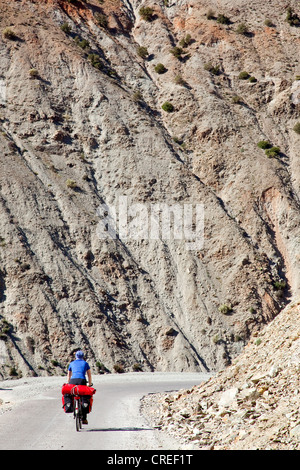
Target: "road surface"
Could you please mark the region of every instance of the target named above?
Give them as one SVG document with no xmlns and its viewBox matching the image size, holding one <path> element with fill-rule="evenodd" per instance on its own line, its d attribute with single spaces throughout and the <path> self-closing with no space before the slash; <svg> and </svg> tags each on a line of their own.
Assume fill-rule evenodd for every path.
<svg viewBox="0 0 300 470">
<path fill-rule="evenodd" d="M 160 392 L 183 389 L 196 385 L 209 378 L 210 374 L 200 373 L 130 373 L 128 374 L 111 374 L 93 377 L 94 385 L 97 391 L 94 397 L 93 411 L 88 416 L 89 424 L 84 426 L 81 432 L 76 432 L 74 419 L 72 414 L 65 414 L 62 409 L 61 394 L 61 387 L 65 380 L 65 377 L 27 378 L 17 380 L 0 382 L 0 398 L 3 403 L 0 407 L 0 450 L 141 450 L 178 449 L 178 443 L 158 430 L 151 428 L 144 417 L 140 413 L 140 398 L 149 393 Z"/>
</svg>

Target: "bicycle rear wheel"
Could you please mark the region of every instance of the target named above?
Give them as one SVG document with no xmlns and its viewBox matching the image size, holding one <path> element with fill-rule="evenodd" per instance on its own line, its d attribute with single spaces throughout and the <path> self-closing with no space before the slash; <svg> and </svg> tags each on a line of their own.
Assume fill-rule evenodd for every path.
<svg viewBox="0 0 300 470">
<path fill-rule="evenodd" d="M 75 416 L 76 428 L 77 433 L 82 427 L 82 419 L 81 406 L 79 400 L 76 400 Z"/>
</svg>

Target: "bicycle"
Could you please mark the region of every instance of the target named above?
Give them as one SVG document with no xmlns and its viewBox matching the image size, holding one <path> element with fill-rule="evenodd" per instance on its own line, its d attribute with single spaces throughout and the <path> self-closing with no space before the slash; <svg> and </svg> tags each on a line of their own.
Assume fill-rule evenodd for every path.
<svg viewBox="0 0 300 470">
<path fill-rule="evenodd" d="M 83 396 L 78 393 L 78 387 L 74 386 L 72 390 L 72 394 L 74 399 L 74 416 L 76 428 L 76 431 L 79 432 L 82 427 L 83 416 L 82 405 L 82 397 Z M 93 383 L 89 386 L 92 387 Z"/>
<path fill-rule="evenodd" d="M 74 395 L 74 416 L 76 427 L 76 431 L 79 432 L 82 427 L 82 419 L 83 421 L 82 409 L 81 396 L 79 395 Z"/>
<path fill-rule="evenodd" d="M 73 413 L 75 421 L 76 427 L 76 431 L 80 431 L 82 428 L 84 414 L 91 412 L 93 401 L 93 396 L 96 392 L 96 389 L 92 388 L 93 384 L 88 385 L 90 386 L 83 385 L 63 384 L 62 389 L 62 396 L 63 408 L 66 413 Z M 69 401 L 66 404 L 67 396 Z M 85 410 L 82 408 L 87 408 Z M 83 412 L 86 411 L 86 413 Z"/>
</svg>

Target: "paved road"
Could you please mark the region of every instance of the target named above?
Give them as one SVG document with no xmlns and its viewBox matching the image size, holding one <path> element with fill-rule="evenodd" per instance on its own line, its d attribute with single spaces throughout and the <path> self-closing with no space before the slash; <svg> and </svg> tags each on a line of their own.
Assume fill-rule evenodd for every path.
<svg viewBox="0 0 300 470">
<path fill-rule="evenodd" d="M 0 382 L 0 397 L 6 404 L 9 400 L 13 405 L 11 409 L 0 415 L 0 450 L 68 450 L 72 449 L 89 450 L 135 450 L 178 449 L 178 444 L 165 436 L 159 431 L 151 428 L 139 411 L 141 397 L 149 393 L 182 389 L 196 385 L 209 378 L 209 374 L 201 373 L 134 373 L 118 375 L 116 374 L 93 377 L 94 387 L 98 390 L 94 396 L 93 412 L 88 416 L 89 424 L 83 427 L 82 432 L 76 432 L 74 419 L 71 414 L 65 414 L 62 409 L 61 396 L 61 387 L 65 378 L 23 379 L 18 389 L 18 381 L 11 381 Z M 26 398 L 24 402 L 15 399 L 17 394 L 19 398 L 23 392 Z"/>
</svg>

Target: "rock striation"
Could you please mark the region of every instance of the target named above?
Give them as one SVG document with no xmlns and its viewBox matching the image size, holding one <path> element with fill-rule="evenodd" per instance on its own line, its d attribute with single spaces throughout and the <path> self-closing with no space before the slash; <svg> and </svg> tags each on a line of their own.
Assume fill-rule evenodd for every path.
<svg viewBox="0 0 300 470">
<path fill-rule="evenodd" d="M 153 0 L 149 5 L 138 0 L 69 1 L 61 0 L 0 0 L 0 323 L 0 376 L 63 374 L 72 352 L 79 347 L 85 350 L 94 371 L 159 370 L 189 370 L 212 371 L 223 369 L 243 350 L 251 334 L 272 320 L 299 291 L 299 133 L 294 130 L 299 120 L 299 27 L 287 18 L 287 8 L 278 1 L 267 2 L 184 0 L 176 2 Z M 194 211 L 201 206 L 204 216 L 201 244 L 191 250 L 182 226 L 184 206 Z M 189 234 L 203 225 L 194 215 Z M 174 232 L 175 216 L 171 209 L 179 211 L 179 232 Z M 113 209 L 121 222 L 114 233 Z M 171 231 L 155 232 L 157 219 L 159 231 L 169 222 Z M 297 17 L 297 1 L 290 1 L 290 6 Z M 160 211 L 156 219 L 151 211 L 156 206 Z M 267 150 L 257 145 L 266 141 Z"/>
<path fill-rule="evenodd" d="M 299 379 L 300 357 L 300 306 L 299 302 L 286 308 L 283 312 L 258 334 L 253 337 L 240 356 L 229 366 L 199 386 L 171 394 L 150 395 L 143 399 L 142 410 L 151 423 L 180 440 L 182 446 L 202 450 L 300 450 L 300 384 Z"/>
</svg>

